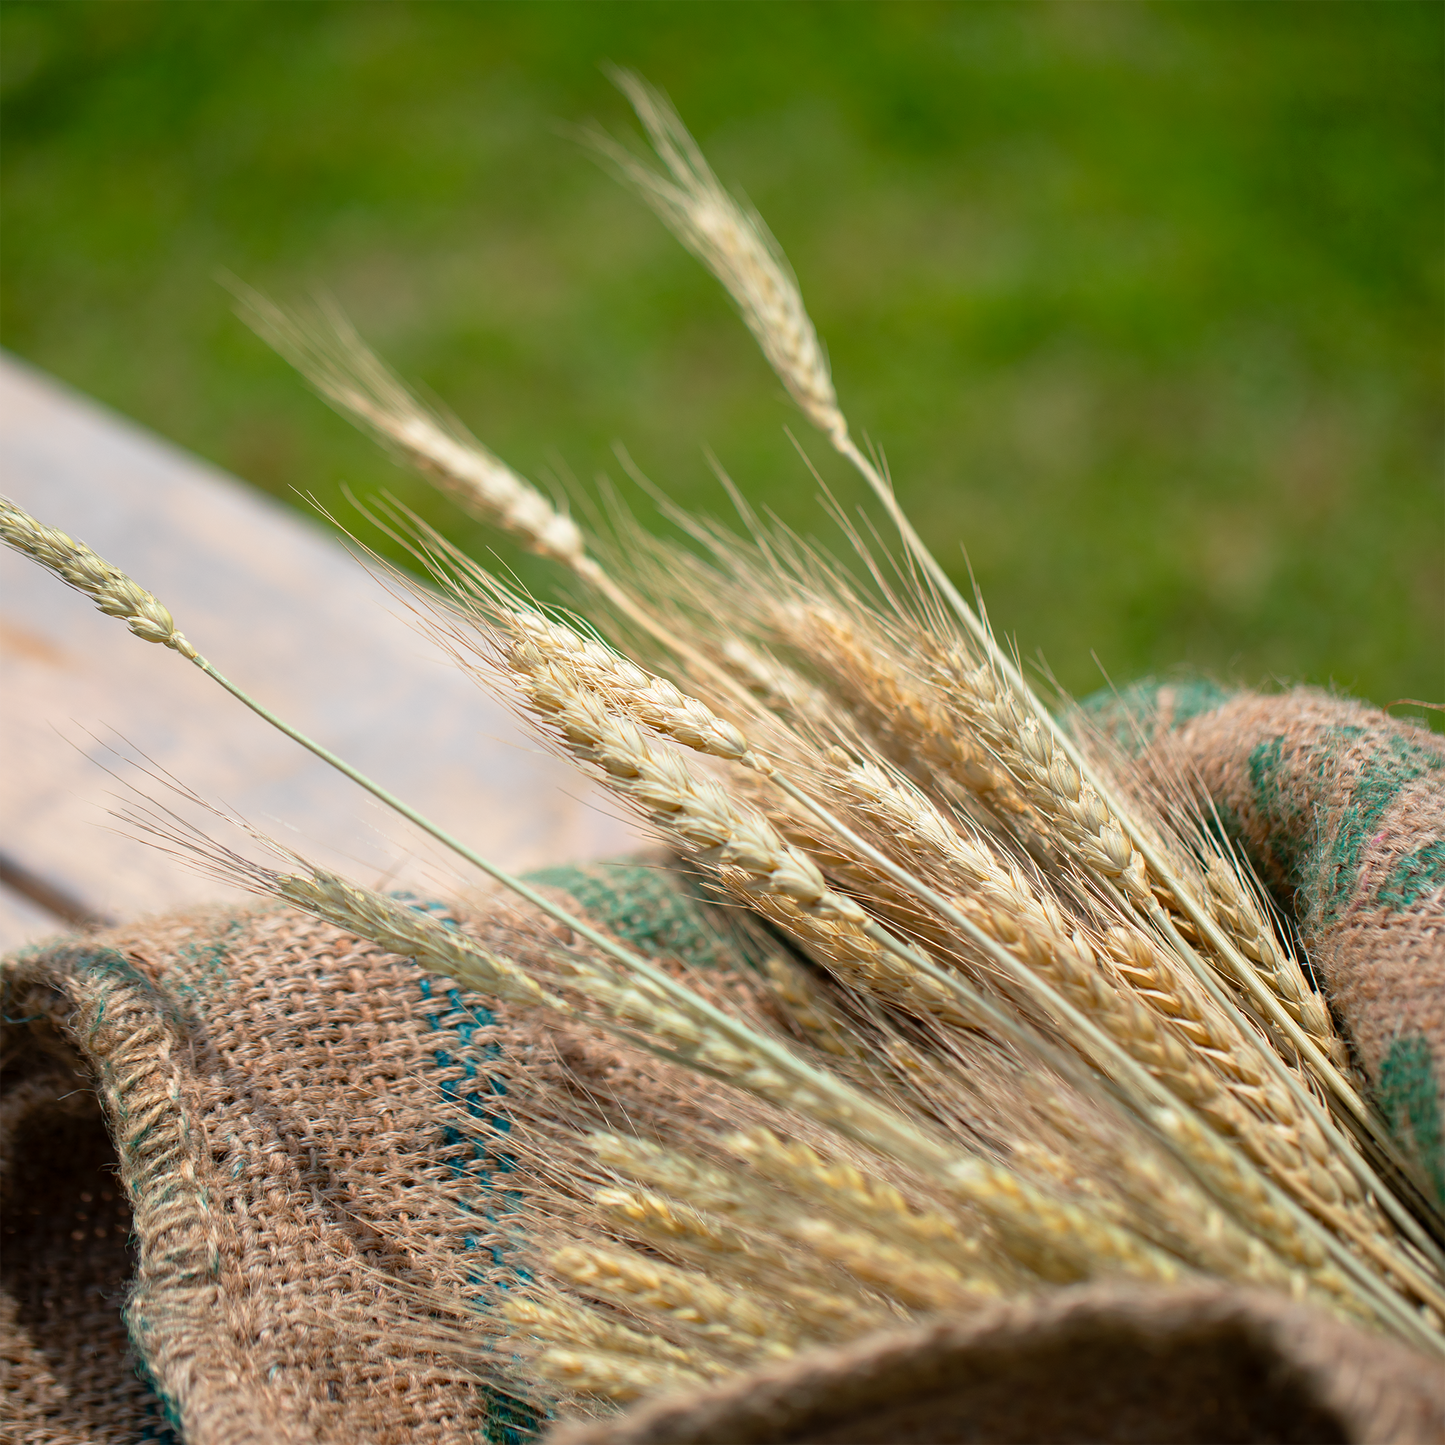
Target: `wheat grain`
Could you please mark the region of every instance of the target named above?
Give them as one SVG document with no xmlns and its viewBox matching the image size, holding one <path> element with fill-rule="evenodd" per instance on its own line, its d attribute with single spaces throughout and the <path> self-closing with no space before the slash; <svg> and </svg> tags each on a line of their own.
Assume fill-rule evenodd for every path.
<svg viewBox="0 0 1445 1445">
<path fill-rule="evenodd" d="M 92 599 L 102 612 L 123 620 L 131 632 L 143 640 L 167 646 L 192 661 L 198 654 L 176 626 L 171 614 L 154 596 L 88 548 L 65 533 L 45 526 L 9 499 L 0 496 L 0 539 L 56 574 L 63 582 Z"/>
<path fill-rule="evenodd" d="M 601 570 L 588 554 L 581 531 L 570 517 L 556 508 L 533 486 L 456 423 L 448 422 L 423 405 L 373 353 L 337 309 L 328 305 L 309 315 L 290 314 L 259 293 L 236 284 L 241 316 L 270 344 L 298 369 L 338 411 L 388 445 L 405 461 L 454 498 L 469 513 L 517 538 L 532 552 L 561 562 L 586 580 L 595 581 Z"/>
<path fill-rule="evenodd" d="M 615 70 L 612 77 L 630 100 L 670 178 L 647 166 L 600 132 L 590 139 L 682 241 L 723 283 L 777 375 L 813 423 L 826 432 L 845 428 L 821 345 L 786 260 L 758 216 L 743 209 L 720 185 L 703 155 L 666 99 L 634 74 Z"/>
<path fill-rule="evenodd" d="M 630 1354 L 612 1354 L 602 1351 L 552 1347 L 539 1352 L 531 1362 L 539 1377 L 574 1393 L 599 1397 L 618 1403 L 627 1403 L 652 1394 L 701 1386 L 708 1381 L 702 1374 L 678 1367 L 640 1359 Z"/>
</svg>

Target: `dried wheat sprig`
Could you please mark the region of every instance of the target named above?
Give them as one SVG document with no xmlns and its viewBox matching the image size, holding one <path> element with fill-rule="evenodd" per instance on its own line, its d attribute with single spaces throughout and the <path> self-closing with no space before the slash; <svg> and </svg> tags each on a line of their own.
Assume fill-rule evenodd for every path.
<svg viewBox="0 0 1445 1445">
<path fill-rule="evenodd" d="M 363 937 L 390 952 L 413 959 L 429 972 L 439 973 L 467 987 L 525 1008 L 546 1008 L 567 1017 L 576 1017 L 576 1008 L 545 988 L 515 963 L 494 953 L 457 929 L 450 928 L 396 900 L 315 867 L 308 876 L 257 870 L 270 876 L 269 891 L 310 915 Z"/>
<path fill-rule="evenodd" d="M 778 1300 L 766 1301 L 740 1286 L 722 1285 L 699 1271 L 682 1269 L 647 1257 L 618 1244 L 607 1248 L 586 1244 L 566 1246 L 552 1254 L 547 1263 L 552 1272 L 575 1287 L 625 1309 L 653 1312 L 687 1327 L 710 1346 L 742 1359 L 790 1357 L 809 1338 L 803 1325 Z"/>
<path fill-rule="evenodd" d="M 1071 763 L 1093 797 L 1080 798 L 1081 849 L 1164 927 L 1166 935 L 1206 990 L 1215 987 L 1207 969 L 1160 911 L 1146 887 L 1151 876 L 1213 948 L 1240 975 L 1253 1001 L 1301 1053 L 1338 1099 L 1389 1154 L 1392 1144 L 1357 1093 L 1261 979 L 1218 922 L 1212 909 L 1186 886 L 1142 826 L 1118 803 L 1113 790 L 1039 701 L 1020 672 L 920 538 L 899 505 L 888 480 L 853 441 L 820 353 L 794 343 L 796 335 L 816 335 L 793 274 L 780 263 L 769 273 L 781 299 L 763 309 L 752 303 L 740 268 L 763 244 L 761 227 L 731 205 L 726 226 L 712 228 L 709 242 L 701 243 L 698 216 L 721 187 L 674 185 L 663 200 L 660 178 L 622 153 L 618 164 L 642 172 L 632 176 L 679 238 L 711 269 L 736 301 L 770 363 L 803 409 L 879 498 L 920 568 L 1018 702 L 1021 720 L 1028 716 Z M 669 170 L 679 163 L 683 175 L 712 176 L 698 148 L 671 107 L 637 80 L 625 85 Z M 1361 1184 L 1376 1191 L 1395 1224 L 1438 1265 L 1442 1253 L 1368 1166 L 1332 1131 Z M 1136 851 L 1148 872 L 1137 867 Z M 1321 1114 L 1315 1121 L 1330 1127 Z"/>
<path fill-rule="evenodd" d="M 46 527 L 7 498 L 0 496 L 0 540 L 49 569 L 74 589 L 91 598 L 103 613 L 121 619 L 136 637 L 166 646 L 193 662 L 198 654 L 177 628 L 170 612 L 151 594 L 84 545 L 57 529 Z"/>
<path fill-rule="evenodd" d="M 823 1217 L 846 1231 L 860 1225 L 898 1248 L 898 1258 L 923 1256 L 952 1268 L 952 1288 L 996 1294 L 1002 1282 L 1017 1283 L 1017 1277 L 990 1246 L 989 1228 L 976 1216 L 943 1213 L 933 1204 L 915 1204 L 896 1186 L 835 1155 L 827 1159 L 806 1144 L 786 1144 L 768 1128 L 724 1135 L 717 1144 L 753 1168 L 753 1175 L 742 1177 L 713 1163 L 638 1140 L 611 1135 L 592 1136 L 593 1149 L 622 1174 L 663 1186 L 664 1195 L 635 1189 L 606 1190 L 595 1196 L 618 1221 L 644 1231 L 653 1242 L 673 1246 L 691 1241 L 708 1251 L 772 1258 L 775 1249 L 757 1236 L 758 1228 L 813 1245 L 811 1226 Z M 776 1278 L 783 1282 L 811 1271 L 785 1254 L 777 1256 Z M 824 1275 L 813 1283 L 836 1292 L 837 1284 Z M 890 1294 L 880 1275 L 869 1280 Z M 782 1189 L 768 1189 L 761 1181 L 768 1181 Z"/>
<path fill-rule="evenodd" d="M 501 1303 L 497 1312 L 512 1328 L 512 1340 L 524 1345 L 574 1345 L 581 1350 L 610 1355 L 625 1355 L 695 1374 L 702 1379 L 722 1379 L 736 1372 L 736 1367 L 693 1345 L 678 1345 L 653 1329 L 642 1332 L 559 1291 L 538 1293 L 538 1285 L 525 1295 L 511 1295 Z"/>
<path fill-rule="evenodd" d="M 502 1302 L 497 1313 L 508 1323 L 540 1343 L 576 1346 L 584 1350 L 648 1359 L 703 1376 L 721 1377 L 734 1371 L 701 1350 L 680 1346 L 651 1331 L 644 1334 L 560 1292 L 546 1297 L 512 1296 Z"/>
<path fill-rule="evenodd" d="M 841 1064 L 863 1063 L 870 1055 L 857 1034 L 803 965 L 776 951 L 765 958 L 761 969 L 770 984 L 769 996 L 809 1043 Z"/>
<path fill-rule="evenodd" d="M 771 711 L 788 720 L 796 720 L 810 727 L 821 727 L 829 731 L 837 727 L 839 701 L 807 681 L 797 671 L 737 637 L 727 637 L 722 640 L 717 649 L 721 663 L 756 697 Z"/>
<path fill-rule="evenodd" d="M 726 1217 L 741 1213 L 756 1212 L 763 1218 L 777 1203 L 756 1182 L 718 1164 L 647 1139 L 601 1130 L 590 1133 L 585 1142 L 600 1162 L 620 1175 L 656 1186 L 673 1197 L 686 1198 L 696 1206 Z"/>
<path fill-rule="evenodd" d="M 1219 856 L 1209 859 L 1204 878 L 1218 920 L 1261 979 L 1310 1038 L 1342 1070 L 1348 1067 L 1348 1053 L 1320 996 L 1308 985 L 1297 961 L 1279 945 L 1250 890 L 1242 885 L 1235 868 Z M 1216 955 L 1220 967 L 1241 990 L 1248 986 L 1233 966 L 1229 955 Z"/>
<path fill-rule="evenodd" d="M 856 711 L 861 711 L 868 731 L 881 753 L 926 789 L 937 790 L 943 782 L 951 783 L 965 795 L 976 797 L 1003 820 L 1013 820 L 1028 811 L 1009 773 L 976 741 L 968 729 L 958 728 L 938 690 L 898 663 L 892 654 L 861 620 L 862 607 L 850 614 L 817 599 L 768 608 L 770 621 L 778 636 L 820 669 L 837 695 Z"/>
<path fill-rule="evenodd" d="M 635 808 L 666 837 L 716 872 L 721 880 L 760 913 L 796 933 L 845 976 L 899 1003 L 968 1024 L 973 1018 L 948 986 L 920 971 L 906 953 L 870 932 L 869 916 L 852 899 L 832 889 L 808 854 L 786 842 L 761 813 L 739 802 L 718 780 L 696 777 L 677 753 L 651 744 L 637 723 L 568 664 L 564 654 L 531 641 L 510 647 L 504 658 L 531 713 L 553 733 L 573 756 L 596 767 L 604 785 Z"/>
<path fill-rule="evenodd" d="M 608 649 L 538 615 L 502 609 L 497 620 L 518 639 L 506 651 L 505 662 L 534 712 L 559 732 L 572 755 L 599 765 L 606 785 L 638 806 L 650 820 L 711 866 L 754 907 L 821 950 L 829 962 L 886 997 L 965 1024 L 976 1021 L 953 986 L 920 972 L 907 951 L 876 927 L 851 898 L 828 887 L 809 855 L 786 841 L 761 812 L 738 802 L 715 780 L 696 780 L 677 756 L 651 748 L 633 725 L 635 721 L 687 748 L 736 761 L 769 778 L 777 771 L 735 726 L 718 717 L 705 704 Z"/>
<path fill-rule="evenodd" d="M 1184 1265 L 1126 1229 L 1101 1220 L 1081 1208 L 1061 1202 L 1002 1167 L 955 1154 L 942 1170 L 938 1160 L 915 1155 L 906 1161 L 947 1197 L 978 1210 L 997 1230 L 1012 1257 L 1034 1273 L 1052 1280 L 1075 1280 L 1101 1270 L 1162 1282 L 1175 1282 L 1188 1274 Z M 729 1197 L 748 1200 L 750 1191 L 742 1192 L 720 1172 L 679 1158 L 674 1152 L 613 1138 L 594 1142 L 600 1153 L 633 1174 L 644 1174 L 675 1194 L 709 1189 L 708 1207 L 717 1208 Z M 833 1208 L 846 1208 L 846 1201 L 837 1201 Z"/>
<path fill-rule="evenodd" d="M 1308 1270 L 1289 1263 L 1262 1238 L 1241 1226 L 1230 1212 L 1221 1209 L 1206 1192 L 1182 1178 L 1177 1170 L 1163 1166 L 1155 1151 L 1137 1148 L 1132 1140 L 1109 1137 L 1095 1127 L 1086 1130 L 1078 1113 L 1065 1105 L 1055 1090 L 1041 1086 L 1037 1080 L 1023 1080 L 1025 1095 L 1065 1140 L 1079 1144 L 1097 1172 L 1081 1178 L 1059 1153 L 1030 1138 L 1015 1139 L 1011 1145 L 1016 1156 L 1073 1189 L 1083 1189 L 1088 1199 L 1112 1218 L 1126 1217 L 1138 1228 L 1141 1216 L 1159 1230 L 1150 1236 L 1212 1273 L 1229 1279 L 1281 1288 L 1299 1299 L 1313 1290 Z M 1317 1247 L 1311 1253 L 1316 1265 L 1324 1257 Z"/>
<path fill-rule="evenodd" d="M 761 1127 L 723 1137 L 722 1146 L 751 1166 L 756 1173 L 809 1202 L 812 1210 L 822 1209 L 851 1222 L 867 1226 L 883 1238 L 904 1245 L 910 1253 L 926 1252 L 959 1268 L 965 1276 L 979 1279 L 986 1288 L 996 1288 L 999 1278 L 997 1257 L 976 1220 L 963 1221 L 932 1206 L 911 1200 L 896 1185 L 866 1171 L 850 1160 L 822 1155 L 809 1144 L 783 1141 L 769 1129 Z"/>
<path fill-rule="evenodd" d="M 823 1257 L 846 1269 L 851 1275 L 911 1309 L 920 1311 L 967 1310 L 998 1299 L 1002 1292 L 992 1282 L 975 1276 L 967 1278 L 946 1261 L 905 1251 L 866 1230 L 841 1228 L 828 1220 L 815 1218 L 800 1220 L 795 1226 L 796 1236 Z"/>
<path fill-rule="evenodd" d="M 797 283 L 780 249 L 755 212 L 747 211 L 725 191 L 666 98 L 633 73 L 614 69 L 611 77 L 631 102 L 668 174 L 662 174 L 598 131 L 588 138 L 684 243 L 720 279 L 739 308 L 742 318 L 795 401 L 821 430 L 845 429 L 821 344 L 801 300 Z"/>
<path fill-rule="evenodd" d="M 768 774 L 772 764 L 753 751 L 742 731 L 699 699 L 685 694 L 669 679 L 643 669 L 614 650 L 536 612 L 516 609 L 499 611 L 498 619 L 514 639 L 511 664 L 516 671 L 535 671 L 548 662 L 560 662 L 586 684 L 616 700 L 636 721 L 692 750 L 733 761 Z"/>
<path fill-rule="evenodd" d="M 703 1374 L 677 1366 L 642 1359 L 630 1354 L 614 1354 L 599 1350 L 552 1347 L 539 1352 L 530 1362 L 540 1378 L 574 1394 L 599 1397 L 622 1405 L 658 1393 L 702 1387 L 709 1381 Z"/>
<path fill-rule="evenodd" d="M 780 1245 L 759 1230 L 759 1223 L 776 1223 L 771 1212 L 761 1220 L 750 1217 L 746 1229 L 719 1216 L 711 1216 L 688 1203 L 650 1190 L 607 1188 L 593 1192 L 592 1203 L 603 1214 L 653 1246 L 690 1260 L 714 1278 L 725 1274 L 745 1286 L 782 1294 L 804 1328 L 820 1339 L 850 1339 L 890 1323 L 889 1311 L 853 1290 L 842 1292 L 847 1283 L 818 1268 L 817 1259 Z M 781 1232 L 798 1236 L 798 1224 Z"/>
<path fill-rule="evenodd" d="M 587 580 L 595 580 L 601 569 L 588 554 L 580 528 L 534 487 L 456 423 L 446 421 L 421 403 L 366 345 L 335 305 L 324 305 L 312 315 L 291 314 L 251 288 L 233 282 L 242 319 L 309 380 L 335 409 L 385 443 L 417 470 L 453 497 L 470 513 L 521 541 L 529 550 L 562 563 Z"/>
</svg>

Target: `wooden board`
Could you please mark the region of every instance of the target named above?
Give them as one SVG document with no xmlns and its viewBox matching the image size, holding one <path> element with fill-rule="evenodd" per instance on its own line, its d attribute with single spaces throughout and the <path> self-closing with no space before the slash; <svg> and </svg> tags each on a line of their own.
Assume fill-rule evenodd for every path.
<svg viewBox="0 0 1445 1445">
<path fill-rule="evenodd" d="M 539 750 L 503 706 L 480 690 L 404 619 L 403 609 L 329 534 L 271 500 L 14 360 L 0 357 L 0 488 L 45 523 L 70 531 L 158 596 L 202 653 L 250 693 L 480 850 L 516 869 L 619 853 L 636 846 L 636 835 L 569 765 Z M 445 892 L 474 883 L 448 854 L 256 717 L 174 652 L 141 641 L 36 565 L 0 547 L 0 854 L 96 911 L 120 919 L 229 895 L 231 891 L 134 837 L 110 815 L 130 782 L 159 800 L 165 791 L 110 752 L 145 756 L 208 800 L 222 804 L 311 858 L 369 883 Z M 57 918 L 0 885 L 0 949 L 56 932 Z"/>
</svg>

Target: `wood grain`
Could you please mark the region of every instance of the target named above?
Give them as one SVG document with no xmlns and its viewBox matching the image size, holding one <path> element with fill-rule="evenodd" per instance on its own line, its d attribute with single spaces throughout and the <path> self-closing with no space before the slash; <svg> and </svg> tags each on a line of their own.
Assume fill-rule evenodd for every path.
<svg viewBox="0 0 1445 1445">
<path fill-rule="evenodd" d="M 569 766 L 537 750 L 505 708 L 477 689 L 403 619 L 402 610 L 327 531 L 11 358 L 0 357 L 0 488 L 45 522 L 71 532 L 159 596 L 200 650 L 245 689 L 481 850 L 518 869 L 627 851 L 635 835 Z M 127 918 L 230 895 L 227 889 L 122 832 L 110 814 L 129 781 L 159 798 L 162 790 L 116 756 L 140 756 L 314 859 L 368 882 L 445 892 L 474 886 L 437 847 L 257 719 L 174 653 L 141 642 L 35 565 L 5 550 L 0 565 L 0 852 L 97 913 Z M 57 932 L 60 921 L 9 888 L 0 888 L 0 948 Z"/>
</svg>

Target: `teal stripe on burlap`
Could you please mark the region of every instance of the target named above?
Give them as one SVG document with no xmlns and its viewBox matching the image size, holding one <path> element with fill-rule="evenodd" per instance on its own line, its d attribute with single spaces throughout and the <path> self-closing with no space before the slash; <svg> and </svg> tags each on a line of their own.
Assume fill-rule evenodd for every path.
<svg viewBox="0 0 1445 1445">
<path fill-rule="evenodd" d="M 689 966 L 705 969 L 756 966 L 758 953 L 742 930 L 717 919 L 708 907 L 708 897 L 699 878 L 668 866 L 620 862 L 548 868 L 528 875 L 526 881 L 568 893 L 585 915 L 647 958 L 672 957 Z"/>
<path fill-rule="evenodd" d="M 1402 911 L 1445 886 L 1445 840 L 1436 839 L 1424 844 L 1405 855 L 1387 875 L 1376 895 L 1376 902 L 1389 911 Z"/>
<path fill-rule="evenodd" d="M 1129 757 L 1138 756 L 1156 740 L 1161 716 L 1167 704 L 1169 730 L 1177 729 L 1192 719 L 1217 709 L 1235 695 L 1207 678 L 1191 677 L 1172 680 L 1145 678 L 1121 689 L 1103 689 L 1084 698 L 1077 706 L 1084 715 Z M 1067 727 L 1068 717 L 1066 712 L 1061 719 Z"/>
<path fill-rule="evenodd" d="M 495 1285 L 488 1287 L 487 1276 L 495 1269 L 509 1266 L 523 1279 L 527 1271 L 509 1258 L 510 1252 L 495 1244 L 485 1245 L 481 1239 L 520 1204 L 520 1192 L 508 1185 L 518 1163 L 506 1146 L 513 1122 L 506 1108 L 507 1084 L 495 1067 L 504 1055 L 495 1041 L 474 1042 L 475 1034 L 496 1024 L 499 1007 L 464 992 L 443 977 L 418 971 L 417 986 L 426 1007 L 422 1015 L 434 1033 L 454 1032 L 462 1047 L 433 1049 L 434 1070 L 442 1074 L 437 1092 L 451 1107 L 456 1123 L 440 1125 L 441 1158 L 454 1180 L 467 1180 L 475 1192 L 462 1206 L 478 1219 L 477 1234 L 464 1235 L 464 1247 L 476 1265 L 468 1271 L 469 1282 L 484 1288 L 479 1303 L 483 1308 L 496 1304 Z M 476 1387 L 485 1404 L 488 1445 L 533 1445 L 549 1421 L 545 1412 L 483 1380 Z M 454 929 L 459 923 L 448 905 L 401 890 L 390 896 Z"/>
<path fill-rule="evenodd" d="M 1428 1040 L 1419 1034 L 1396 1038 L 1381 1068 L 1377 1097 L 1382 1112 L 1401 1147 L 1419 1161 L 1438 1200 L 1445 1206 L 1445 1128 L 1442 1124 L 1441 1086 Z"/>
</svg>

